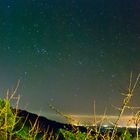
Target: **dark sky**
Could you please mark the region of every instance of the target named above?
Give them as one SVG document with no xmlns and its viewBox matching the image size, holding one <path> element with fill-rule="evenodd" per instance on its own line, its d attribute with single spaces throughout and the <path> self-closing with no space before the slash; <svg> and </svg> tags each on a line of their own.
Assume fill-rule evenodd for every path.
<svg viewBox="0 0 140 140">
<path fill-rule="evenodd" d="M 14 87 L 19 79 L 21 80 L 19 89 L 17 94 L 21 95 L 20 107 L 22 108 L 26 107 L 30 110 L 35 111 L 41 110 L 46 112 L 49 110 L 48 103 L 51 103 L 63 112 L 82 114 L 93 113 L 93 101 L 96 100 L 96 108 L 98 113 L 103 113 L 105 107 L 108 107 L 107 112 L 112 115 L 116 111 L 111 107 L 111 104 L 118 105 L 121 101 L 121 97 L 120 92 L 127 88 L 130 72 L 133 72 L 135 78 L 140 71 L 140 0 L 54 0 L 0 0 L 0 88 L 1 96 L 3 97 L 7 89 Z M 134 104 L 138 105 L 140 98 L 140 89 L 138 89 L 138 93 L 136 93 L 136 99 Z"/>
</svg>

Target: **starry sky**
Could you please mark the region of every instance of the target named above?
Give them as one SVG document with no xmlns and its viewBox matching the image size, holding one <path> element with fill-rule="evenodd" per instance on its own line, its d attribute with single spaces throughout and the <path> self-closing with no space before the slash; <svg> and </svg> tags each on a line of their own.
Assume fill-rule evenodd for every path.
<svg viewBox="0 0 140 140">
<path fill-rule="evenodd" d="M 111 107 L 111 104 L 117 105 L 121 102 L 122 96 L 119 94 L 126 89 L 129 81 L 130 72 L 133 72 L 134 79 L 140 71 L 140 0 L 80 0 L 0 0 L 0 91 L 1 97 L 5 96 L 6 90 L 15 86 L 18 80 L 20 80 L 20 85 L 17 94 L 21 95 L 20 106 L 22 108 L 26 108 L 32 111 L 36 111 L 40 110 L 45 111 L 49 111 L 48 103 L 52 104 L 64 113 L 69 113 L 84 114 L 93 113 L 93 102 L 96 101 L 96 112 L 100 114 L 104 112 L 106 106 L 108 114 L 113 114 L 117 111 Z M 134 104 L 139 106 L 140 94 L 140 88 L 137 88 Z"/>
</svg>

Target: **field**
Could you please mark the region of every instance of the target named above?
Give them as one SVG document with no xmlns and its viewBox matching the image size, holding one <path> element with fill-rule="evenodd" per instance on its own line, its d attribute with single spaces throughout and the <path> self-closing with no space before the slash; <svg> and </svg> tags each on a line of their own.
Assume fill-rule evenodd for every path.
<svg viewBox="0 0 140 140">
<path fill-rule="evenodd" d="M 119 122 L 121 119 L 125 110 L 128 109 L 133 110 L 136 108 L 134 107 L 129 105 L 129 103 L 134 94 L 134 92 L 140 77 L 140 73 L 133 84 L 132 83 L 132 73 L 130 77 L 130 82 L 126 93 L 123 93 L 124 98 L 122 103 L 118 109 L 119 113 L 117 117 L 114 122 L 110 121 L 111 126 L 104 126 L 103 124 L 105 120 L 106 116 L 105 111 L 103 116 L 97 122 L 97 117 L 95 112 L 94 112 L 93 116 L 94 120 L 92 126 L 86 126 L 74 125 L 72 122 L 72 118 L 60 112 L 54 107 L 51 104 L 50 106 L 52 110 L 68 119 L 69 123 L 70 124 L 65 124 L 50 120 L 44 117 L 33 114 L 28 112 L 24 110 L 20 110 L 18 107 L 20 97 L 19 96 L 15 96 L 19 84 L 18 82 L 17 86 L 11 95 L 8 91 L 6 96 L 4 100 L 0 99 L 0 139 L 3 140 L 58 140 L 92 140 L 140 140 L 139 131 L 140 115 L 140 111 L 138 107 L 137 108 L 138 111 L 130 118 L 126 126 L 125 127 L 121 127 L 119 126 Z M 13 108 L 11 102 L 13 102 L 13 99 L 16 103 L 15 108 Z M 133 123 L 134 128 L 130 128 L 130 124 L 131 124 Z M 94 109 L 95 111 L 95 106 L 94 105 Z"/>
</svg>

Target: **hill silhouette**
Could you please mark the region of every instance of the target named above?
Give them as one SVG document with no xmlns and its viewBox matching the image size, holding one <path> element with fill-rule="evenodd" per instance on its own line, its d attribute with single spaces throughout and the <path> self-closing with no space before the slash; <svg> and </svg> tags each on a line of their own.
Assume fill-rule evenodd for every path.
<svg viewBox="0 0 140 140">
<path fill-rule="evenodd" d="M 53 120 L 47 119 L 48 118 L 41 116 L 36 115 L 38 114 L 31 113 L 25 110 L 18 109 L 17 112 L 17 119 L 20 120 L 16 125 L 15 128 L 15 130 L 19 130 L 23 125 L 23 124 L 30 130 L 36 123 L 36 129 L 38 129 L 38 134 L 36 134 L 40 137 L 42 137 L 46 131 L 48 133 L 46 134 L 51 134 L 56 137 L 57 135 L 58 137 L 59 130 L 62 129 L 66 129 L 72 131 L 77 130 L 77 129 L 81 131 L 82 132 L 87 132 L 87 128 L 82 126 L 76 126 L 71 124 L 61 123 Z M 59 139 L 62 140 L 64 139 L 61 133 L 59 135 Z M 12 109 L 13 112 L 16 112 L 16 109 Z"/>
</svg>

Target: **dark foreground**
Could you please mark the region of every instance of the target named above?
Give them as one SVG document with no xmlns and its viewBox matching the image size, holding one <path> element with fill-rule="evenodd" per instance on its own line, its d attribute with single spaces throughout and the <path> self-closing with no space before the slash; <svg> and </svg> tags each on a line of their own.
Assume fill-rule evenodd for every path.
<svg viewBox="0 0 140 140">
<path fill-rule="evenodd" d="M 47 131 L 48 136 L 47 140 L 50 136 L 50 135 L 54 136 L 54 140 L 57 136 L 59 140 L 64 140 L 64 138 L 62 134 L 60 133 L 59 132 L 60 129 L 65 129 L 73 132 L 78 130 L 82 132 L 86 132 L 86 134 L 89 130 L 89 128 L 90 128 L 90 131 L 92 128 L 91 135 L 93 135 L 93 136 L 97 134 L 94 130 L 94 127 L 91 127 L 87 128 L 88 127 L 80 126 L 75 126 L 70 124 L 66 124 L 58 122 L 51 120 L 48 119 L 42 116 L 39 116 L 35 114 L 28 112 L 24 110 L 18 110 L 17 117 L 17 118 L 21 118 L 19 123 L 16 125 L 15 130 L 19 130 L 23 125 L 23 124 L 30 129 L 34 126 L 37 127 L 34 129 L 38 129 L 37 137 L 38 140 L 43 137 L 43 136 Z M 112 128 L 106 128 L 102 127 L 100 133 L 102 135 L 108 131 L 110 136 L 111 136 L 112 130 Z M 131 138 L 136 137 L 136 129 L 130 128 L 128 128 L 128 130 L 131 136 Z M 125 128 L 118 128 L 116 136 L 117 135 L 119 138 L 122 134 L 123 131 L 124 133 Z M 99 140 L 102 139 L 100 135 L 98 137 Z M 15 112 L 14 108 L 13 111 L 14 112 Z"/>
</svg>

